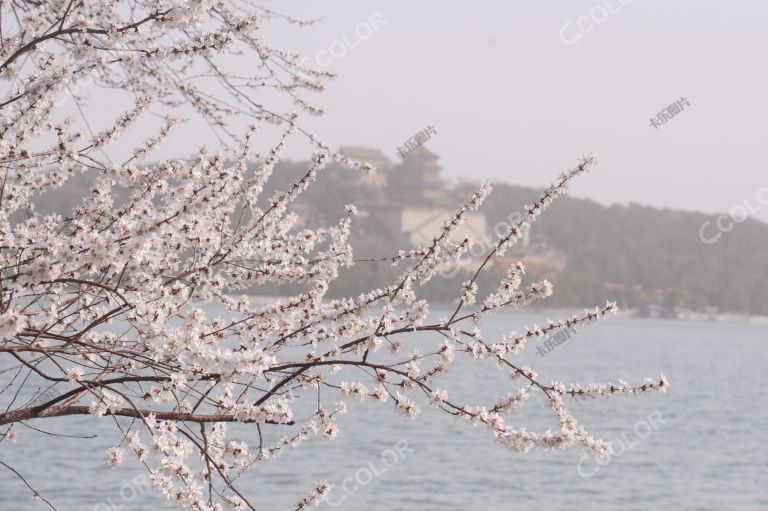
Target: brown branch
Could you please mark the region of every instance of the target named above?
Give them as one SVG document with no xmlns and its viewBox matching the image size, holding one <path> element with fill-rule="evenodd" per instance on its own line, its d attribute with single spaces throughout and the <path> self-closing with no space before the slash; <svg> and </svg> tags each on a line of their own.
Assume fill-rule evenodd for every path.
<svg viewBox="0 0 768 511">
<path fill-rule="evenodd" d="M 23 54 L 32 50 L 39 44 L 47 40 L 70 34 L 86 34 L 105 35 L 109 32 L 103 29 L 85 28 L 73 28 L 60 29 L 43 35 L 32 40 L 18 49 L 0 66 L 0 71 L 12 63 Z M 143 19 L 128 25 L 115 29 L 114 32 L 122 32 L 137 28 L 142 25 L 150 21 L 157 20 L 161 20 L 171 10 L 167 10 L 163 12 L 156 12 Z"/>
<path fill-rule="evenodd" d="M 157 419 L 178 422 L 214 423 L 219 422 L 238 422 L 251 423 L 255 421 L 239 421 L 234 416 L 225 414 L 213 414 L 209 415 L 174 412 L 166 412 L 147 410 L 139 410 L 131 408 L 123 408 L 108 412 L 104 415 L 129 417 L 141 419 L 153 413 Z M 65 407 L 55 407 L 40 411 L 36 411 L 36 407 L 27 408 L 16 410 L 0 415 L 0 425 L 32 419 L 56 417 L 75 415 L 92 415 L 88 406 L 67 406 Z M 266 421 L 265 424 L 278 425 L 294 425 L 293 421 L 283 423 L 272 421 Z"/>
<path fill-rule="evenodd" d="M 4 462 L 0 461 L 0 465 L 5 467 L 12 472 L 32 491 L 34 496 L 41 499 L 43 501 L 52 509 L 56 511 L 56 508 L 46 499 L 31 486 L 21 474 L 12 467 Z"/>
</svg>

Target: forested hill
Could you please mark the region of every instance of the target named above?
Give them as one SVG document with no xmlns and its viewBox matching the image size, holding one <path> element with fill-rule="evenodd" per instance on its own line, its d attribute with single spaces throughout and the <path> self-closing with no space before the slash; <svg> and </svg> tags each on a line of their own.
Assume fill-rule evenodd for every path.
<svg viewBox="0 0 768 511">
<path fill-rule="evenodd" d="M 714 221 L 716 216 L 633 205 L 607 207 L 590 200 L 575 199 L 566 195 L 558 200 L 536 223 L 531 232 L 534 242 L 546 245 L 568 258 L 565 268 L 552 277 L 556 286 L 554 295 L 548 303 L 555 306 L 584 306 L 614 299 L 626 307 L 643 307 L 653 304 L 669 311 L 677 307 L 699 310 L 715 306 L 721 311 L 768 314 L 768 225 L 751 219 L 735 225 L 732 231 L 723 234 L 717 243 L 707 244 L 700 239 L 701 226 L 707 221 Z M 327 222 L 341 214 L 345 203 L 352 202 L 365 207 L 371 201 L 370 191 L 356 184 L 347 171 L 331 168 L 310 188 L 304 200 L 315 217 Z M 541 190 L 494 182 L 494 190 L 483 208 L 491 228 L 536 199 Z M 396 233 L 386 233 L 387 226 L 364 224 L 371 219 L 362 218 L 355 221 L 363 224 L 356 234 L 356 254 L 368 257 L 393 251 L 391 240 L 396 239 Z M 342 279 L 333 289 L 340 294 L 357 291 L 352 281 L 368 282 L 364 275 L 369 270 L 356 267 L 354 271 L 364 273 L 357 278 Z M 457 281 L 443 284 L 435 283 L 431 292 L 434 298 L 452 296 Z M 304 166 L 282 165 L 277 182 L 301 171 Z M 453 189 L 456 205 L 465 197 L 468 186 Z M 388 273 L 387 268 L 379 267 L 374 271 Z M 717 232 L 711 229 L 706 235 L 713 236 Z M 493 285 L 490 277 L 486 285 Z"/>
<path fill-rule="evenodd" d="M 700 239 L 701 224 L 717 216 L 631 205 L 607 207 L 589 200 L 575 199 L 566 195 L 558 200 L 536 223 L 531 232 L 534 252 L 542 247 L 561 255 L 568 262 L 553 275 L 547 275 L 555 284 L 555 294 L 547 303 L 554 306 L 589 306 L 615 299 L 625 307 L 661 307 L 669 311 L 677 307 L 699 310 L 715 306 L 721 311 L 768 314 L 768 225 L 751 219 L 735 225 L 732 231 L 723 234 L 717 243 L 707 244 Z M 363 209 L 374 200 L 381 200 L 385 190 L 375 192 L 359 184 L 354 172 L 331 166 L 320 173 L 317 180 L 297 202 L 311 225 L 335 224 L 343 214 L 344 204 L 355 203 Z M 353 240 L 357 257 L 366 258 L 395 255 L 399 248 L 407 248 L 400 234 L 375 214 L 355 218 Z M 494 191 L 483 207 L 490 228 L 533 201 L 541 190 L 495 182 Z M 384 283 L 399 272 L 387 263 L 359 263 L 330 287 L 332 296 L 348 296 Z M 79 176 L 63 188 L 35 201 L 39 211 L 68 213 L 76 198 L 90 193 L 90 178 Z M 306 170 L 306 164 L 286 162 L 278 165 L 264 196 L 269 197 L 274 189 L 283 189 Z M 455 295 L 465 276 L 459 275 L 452 279 L 434 283 L 424 291 L 434 300 Z M 481 291 L 491 289 L 500 275 L 497 267 L 481 281 Z M 465 185 L 449 190 L 458 206 L 470 187 Z M 286 293 L 292 289 L 254 289 L 258 293 Z M 527 278 L 532 279 L 542 276 L 531 270 Z"/>
<path fill-rule="evenodd" d="M 662 306 L 667 312 L 679 307 L 697 310 L 714 307 L 721 311 L 768 314 L 768 225 L 752 219 L 739 223 L 729 232 L 722 234 L 717 243 L 707 244 L 700 239 L 701 226 L 707 221 L 714 222 L 716 216 L 636 205 L 607 207 L 590 200 L 576 199 L 566 196 L 557 200 L 532 228 L 533 250 L 541 243 L 567 257 L 566 267 L 551 278 L 556 286 L 555 294 L 548 303 L 555 306 L 586 306 L 614 299 L 624 306 L 633 307 Z M 364 207 L 371 199 L 371 191 L 357 184 L 348 171 L 329 167 L 318 179 L 303 199 L 312 219 L 331 223 L 342 214 L 344 205 L 352 202 Z M 541 190 L 494 182 L 494 191 L 483 207 L 490 228 L 534 201 Z M 357 219 L 356 255 L 366 257 L 392 253 L 397 234 L 375 216 Z M 372 280 L 366 277 L 369 271 L 389 275 L 389 269 L 380 266 L 373 269 L 355 267 L 358 276 L 341 279 L 333 289 L 336 294 L 354 293 Z M 430 293 L 435 298 L 450 296 L 463 277 L 459 276 L 451 282 L 435 284 Z M 273 186 L 300 173 L 307 166 L 283 164 Z M 471 187 L 464 185 L 452 189 L 457 206 Z M 718 232 L 711 227 L 706 232 L 710 238 Z"/>
<path fill-rule="evenodd" d="M 737 225 L 729 232 L 723 234 L 716 243 L 706 244 L 699 237 L 704 222 L 714 220 L 714 216 L 634 205 L 606 207 L 589 200 L 574 199 L 567 196 L 558 200 L 535 224 L 531 234 L 542 236 L 555 248 L 568 255 L 568 264 L 560 276 L 554 301 L 568 305 L 590 303 L 609 295 L 630 306 L 642 306 L 650 292 L 668 308 L 679 306 L 694 309 L 715 306 L 721 310 L 764 314 L 768 313 L 768 225 L 751 219 Z M 539 191 L 498 183 L 485 206 L 491 225 L 507 216 L 510 204 L 528 204 Z M 718 232 L 711 227 L 705 237 L 712 238 Z"/>
</svg>

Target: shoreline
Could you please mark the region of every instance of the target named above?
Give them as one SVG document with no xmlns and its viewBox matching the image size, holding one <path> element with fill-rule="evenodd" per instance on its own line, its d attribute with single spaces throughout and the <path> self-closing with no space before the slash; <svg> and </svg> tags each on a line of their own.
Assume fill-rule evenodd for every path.
<svg viewBox="0 0 768 511">
<path fill-rule="evenodd" d="M 625 309 L 620 307 L 616 317 L 623 318 L 676 321 L 685 322 L 704 322 L 734 324 L 768 325 L 768 315 L 762 315 L 734 312 L 711 314 L 701 312 L 685 311 L 680 313 L 676 316 L 652 316 L 640 314 L 639 309 Z M 501 312 L 502 314 L 517 315 L 542 314 L 552 314 L 562 318 L 583 311 L 585 307 L 573 306 L 575 307 L 528 307 L 524 309 L 511 309 Z M 279 300 L 287 300 L 291 296 L 247 295 L 252 303 L 267 305 Z M 451 304 L 446 302 L 431 304 L 439 308 L 450 308 Z"/>
</svg>

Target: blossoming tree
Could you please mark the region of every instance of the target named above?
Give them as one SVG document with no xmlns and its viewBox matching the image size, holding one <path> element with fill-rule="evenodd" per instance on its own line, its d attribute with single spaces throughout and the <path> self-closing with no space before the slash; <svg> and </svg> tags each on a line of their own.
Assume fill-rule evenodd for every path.
<svg viewBox="0 0 768 511">
<path fill-rule="evenodd" d="M 412 419 L 419 414 L 421 401 L 472 424 L 487 426 L 492 437 L 517 452 L 577 446 L 599 456 L 610 448 L 583 429 L 566 408 L 567 400 L 665 391 L 664 376 L 632 386 L 628 383 L 580 385 L 541 381 L 536 372 L 515 362 L 515 355 L 555 330 L 582 327 L 617 311 L 614 303 L 566 319 L 489 340 L 482 335 L 482 318 L 506 308 L 518 308 L 551 295 L 553 286 L 546 281 L 523 284 L 523 265 L 511 266 L 496 290 L 484 290 L 480 300 L 476 280 L 567 187 L 570 181 L 591 168 L 596 160 L 588 155 L 557 179 L 506 233 L 499 237 L 458 292 L 454 311 L 436 322 L 418 290 L 444 266 L 465 257 L 472 240 L 457 238 L 457 229 L 468 212 L 478 209 L 492 189 L 485 184 L 465 201 L 432 242 L 389 258 L 402 272 L 391 284 L 348 299 L 327 299 L 328 284 L 355 262 L 348 239 L 356 208 L 334 225 L 312 230 L 300 227 L 289 205 L 316 179 L 331 158 L 358 172 L 372 171 L 368 165 L 336 154 L 299 125 L 303 116 L 323 113 L 309 98 L 333 75 L 304 65 L 298 55 L 275 47 L 260 37 L 264 23 L 304 24 L 249 0 L 13 0 L 0 2 L 0 163 L 0 358 L 6 379 L 1 387 L 0 442 L 15 441 L 19 424 L 79 414 L 118 425 L 119 441 L 106 454 L 109 468 L 132 456 L 145 466 L 155 487 L 182 508 L 194 510 L 255 509 L 256 503 L 235 483 L 242 473 L 315 435 L 336 437 L 335 415 L 344 413 L 346 398 L 377 401 Z M 455 356 L 492 360 L 519 380 L 492 403 L 463 403 L 453 400 L 439 385 Z M 201 148 L 187 159 L 158 161 L 150 155 L 174 134 L 183 114 L 206 120 L 216 138 L 216 152 Z M 262 192 L 288 140 L 297 137 L 310 141 L 315 151 L 303 177 L 265 201 Z M 82 173 L 93 175 L 92 188 L 70 214 L 40 214 L 32 202 Z M 538 433 L 508 424 L 507 417 L 525 404 L 532 392 L 540 393 L 552 409 L 554 428 Z M 78 88 L 85 81 L 107 102 L 131 101 L 123 113 L 106 123 L 86 116 L 89 100 Z M 304 284 L 304 292 L 262 307 L 251 302 L 245 292 L 273 283 Z M 331 489 L 322 481 L 314 487 L 296 491 L 299 510 L 320 502 Z M 414 331 L 435 336 L 434 346 L 419 351 L 407 345 Z M 316 400 L 312 419 L 296 421 L 293 407 L 302 400 Z M 252 444 L 230 438 L 226 430 L 234 422 L 250 428 Z M 254 151 L 271 136 L 258 130 L 265 127 L 279 130 L 264 155 Z M 63 390 L 41 398 L 40 381 Z M 0 466 L 23 478 L 8 462 L 0 443 Z M 268 444 L 266 431 L 279 429 L 282 440 Z M 330 376 L 343 368 L 352 380 L 337 382 Z M 224 312 L 211 319 L 211 307 Z"/>
</svg>

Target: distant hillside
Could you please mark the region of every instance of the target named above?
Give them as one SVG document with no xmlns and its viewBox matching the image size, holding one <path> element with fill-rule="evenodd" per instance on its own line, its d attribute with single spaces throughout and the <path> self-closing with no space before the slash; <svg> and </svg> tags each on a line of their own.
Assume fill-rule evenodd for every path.
<svg viewBox="0 0 768 511">
<path fill-rule="evenodd" d="M 550 244 L 568 255 L 569 264 L 559 277 L 553 303 L 572 305 L 596 302 L 611 297 L 628 306 L 637 307 L 647 304 L 648 295 L 659 289 L 659 298 L 667 308 L 678 306 L 699 310 L 710 305 L 722 310 L 763 314 L 768 313 L 768 225 L 750 219 L 738 225 L 714 244 L 705 244 L 698 238 L 702 223 L 712 219 L 711 215 L 658 209 L 636 205 L 606 207 L 589 200 L 574 199 L 566 196 L 560 199 L 541 217 L 532 230 L 533 235 L 542 235 Z M 538 192 L 530 189 L 498 183 L 486 206 L 491 223 L 506 218 L 510 204 L 530 203 Z M 623 290 L 612 284 L 625 285 Z"/>
<path fill-rule="evenodd" d="M 562 254 L 568 263 L 554 274 L 546 274 L 555 284 L 555 294 L 547 303 L 553 306 L 587 306 L 614 299 L 624 306 L 639 308 L 653 306 L 671 310 L 677 306 L 700 311 L 706 307 L 716 307 L 721 311 L 768 314 L 768 225 L 750 219 L 738 225 L 714 244 L 705 244 L 699 238 L 700 227 L 713 216 L 632 205 L 606 207 L 589 200 L 574 199 L 566 196 L 557 201 L 537 222 L 531 232 L 533 252 L 542 246 Z M 365 205 L 392 191 L 368 189 L 359 183 L 355 172 L 331 166 L 320 173 L 317 180 L 301 198 L 294 210 L 302 212 L 309 225 L 327 225 L 338 222 L 346 203 L 355 203 L 364 211 Z M 395 255 L 400 248 L 409 248 L 403 236 L 374 215 L 355 219 L 353 241 L 358 259 Z M 400 271 L 386 263 L 361 262 L 333 284 L 331 294 L 336 296 L 349 295 L 386 283 Z M 490 228 L 535 199 L 541 191 L 497 182 L 493 193 L 484 206 Z M 80 176 L 63 189 L 35 201 L 40 212 L 68 212 L 76 198 L 88 193 L 89 179 Z M 279 164 L 264 196 L 268 197 L 273 190 L 284 188 L 307 169 L 305 162 L 284 162 Z M 423 291 L 436 300 L 454 295 L 465 276 L 459 275 L 451 279 L 434 282 Z M 501 269 L 496 267 L 480 281 L 481 290 L 489 291 L 500 276 Z M 469 187 L 464 185 L 448 190 L 457 205 Z M 255 292 L 284 294 L 296 289 L 274 288 Z M 540 277 L 534 270 L 529 272 L 528 279 Z"/>
<path fill-rule="evenodd" d="M 531 232 L 533 238 L 564 254 L 568 261 L 566 267 L 552 278 L 556 286 L 555 294 L 548 303 L 554 306 L 585 306 L 615 299 L 625 307 L 660 306 L 669 311 L 677 307 L 699 310 L 715 306 L 721 311 L 768 314 L 768 225 L 751 219 L 739 224 L 714 244 L 705 244 L 698 238 L 702 224 L 713 217 L 708 215 L 647 207 L 638 205 L 606 207 L 593 201 L 563 196 L 536 223 Z M 364 206 L 371 198 L 371 191 L 357 184 L 351 171 L 331 167 L 321 175 L 302 200 L 316 223 L 333 222 L 342 213 L 344 204 L 351 202 Z M 392 254 L 404 246 L 395 244 L 399 234 L 391 231 L 379 218 L 356 219 L 357 229 L 355 236 L 356 257 L 363 258 Z M 534 200 L 541 190 L 494 182 L 494 192 L 483 207 L 490 229 Z M 361 291 L 366 283 L 382 283 L 395 272 L 384 264 L 361 263 L 332 289 L 337 295 Z M 306 166 L 302 164 L 285 163 L 279 166 L 272 186 L 285 185 Z M 427 292 L 437 298 L 454 295 L 455 286 L 464 278 L 459 276 L 449 282 L 435 283 Z M 452 190 L 457 205 L 469 188 L 465 185 Z M 499 275 L 491 274 L 484 282 L 488 288 Z"/>
</svg>

